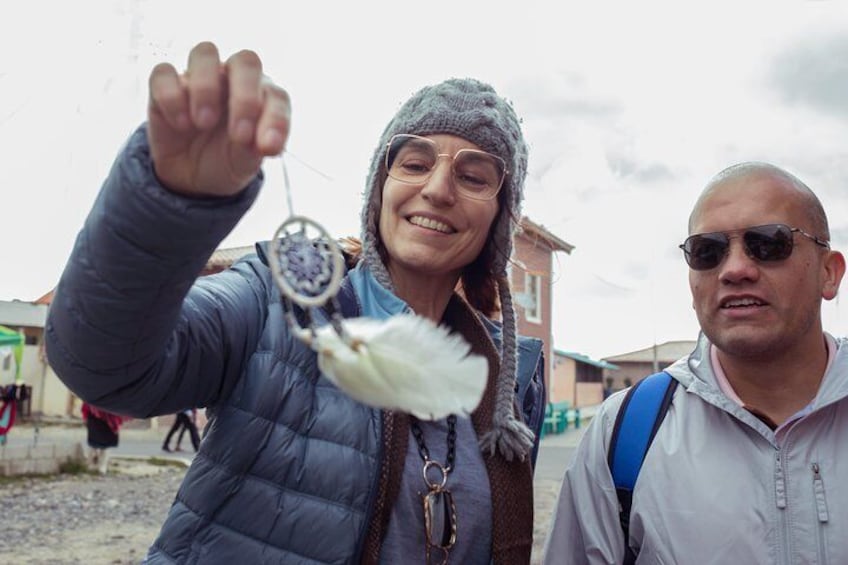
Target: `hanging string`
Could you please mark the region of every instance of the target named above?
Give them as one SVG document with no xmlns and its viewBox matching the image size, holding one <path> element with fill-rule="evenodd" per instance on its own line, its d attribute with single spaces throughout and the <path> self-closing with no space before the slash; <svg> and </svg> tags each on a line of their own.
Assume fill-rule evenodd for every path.
<svg viewBox="0 0 848 565">
<path fill-rule="evenodd" d="M 284 186 L 288 208 L 288 216 L 290 217 L 295 215 L 294 212 L 292 194 L 291 185 L 284 156 L 284 153 L 280 153 L 280 160 L 282 168 Z"/>
<path fill-rule="evenodd" d="M 328 181 L 333 182 L 333 178 L 320 170 L 301 159 L 286 149 L 284 152 L 279 155 L 283 175 L 283 179 L 289 217 L 294 216 L 293 200 L 291 184 L 284 155 L 287 155 L 292 158 L 305 167 Z"/>
</svg>

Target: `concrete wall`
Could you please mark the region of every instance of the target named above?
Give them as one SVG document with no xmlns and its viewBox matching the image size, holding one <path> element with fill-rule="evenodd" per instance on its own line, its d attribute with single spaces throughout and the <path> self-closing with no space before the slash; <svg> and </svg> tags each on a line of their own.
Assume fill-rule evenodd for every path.
<svg viewBox="0 0 848 565">
<path fill-rule="evenodd" d="M 603 383 L 589 382 L 575 382 L 577 370 L 577 361 L 569 357 L 556 355 L 553 374 L 550 380 L 548 391 L 548 402 L 560 402 L 567 401 L 572 406 L 578 407 L 591 406 L 602 403 L 603 397 Z"/>
<path fill-rule="evenodd" d="M 578 407 L 593 406 L 602 403 L 603 399 L 603 383 L 585 382 L 579 382 L 577 385 L 577 400 L 575 404 Z"/>
<path fill-rule="evenodd" d="M 49 443 L 35 446 L 31 445 L 5 445 L 0 448 L 0 476 L 14 476 L 34 474 L 58 474 L 61 465 L 71 461 L 84 461 L 84 451 L 81 443 L 69 444 L 54 444 Z"/>
<path fill-rule="evenodd" d="M 619 366 L 619 370 L 611 371 L 604 369 L 604 383 L 608 378 L 612 378 L 612 391 L 616 391 L 621 390 L 638 382 L 647 376 L 655 372 L 653 362 L 622 362 L 616 361 L 615 363 Z M 661 362 L 658 365 L 660 371 L 670 364 L 666 362 Z"/>
<path fill-rule="evenodd" d="M 567 401 L 570 405 L 574 405 L 576 371 L 576 361 L 567 357 L 555 355 L 553 374 L 550 380 L 548 391 L 548 402 L 560 402 Z"/>
<path fill-rule="evenodd" d="M 32 416 L 41 415 L 52 417 L 64 417 L 68 415 L 68 409 L 71 393 L 59 379 L 51 368 L 42 361 L 42 356 L 38 346 L 30 345 L 24 347 L 21 373 L 24 384 L 32 387 L 32 396 L 30 402 Z M 0 381 L 0 384 L 11 384 L 13 379 L 7 382 Z"/>
</svg>

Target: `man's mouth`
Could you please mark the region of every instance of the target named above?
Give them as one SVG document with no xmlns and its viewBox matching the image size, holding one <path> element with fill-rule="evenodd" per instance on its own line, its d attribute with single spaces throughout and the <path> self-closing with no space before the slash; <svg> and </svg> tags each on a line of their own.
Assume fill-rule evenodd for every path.
<svg viewBox="0 0 848 565">
<path fill-rule="evenodd" d="M 758 299 L 752 298 L 741 298 L 739 299 L 732 299 L 722 302 L 721 307 L 723 309 L 754 307 L 764 306 L 767 304 L 763 301 Z"/>
</svg>

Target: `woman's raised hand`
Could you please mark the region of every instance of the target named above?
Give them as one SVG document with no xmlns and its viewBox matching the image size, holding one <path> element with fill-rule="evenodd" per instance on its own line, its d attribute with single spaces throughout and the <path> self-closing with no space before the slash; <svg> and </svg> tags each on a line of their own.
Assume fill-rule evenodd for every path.
<svg viewBox="0 0 848 565">
<path fill-rule="evenodd" d="M 222 63 L 216 45 L 204 41 L 191 50 L 186 71 L 180 75 L 169 63 L 161 63 L 154 68 L 149 78 L 148 135 L 155 172 L 160 182 L 170 190 L 187 195 L 210 196 L 230 196 L 242 190 L 257 173 L 264 157 L 281 153 L 288 138 L 291 112 L 289 95 L 263 75 L 261 62 L 257 54 L 247 50 L 238 52 Z"/>
</svg>

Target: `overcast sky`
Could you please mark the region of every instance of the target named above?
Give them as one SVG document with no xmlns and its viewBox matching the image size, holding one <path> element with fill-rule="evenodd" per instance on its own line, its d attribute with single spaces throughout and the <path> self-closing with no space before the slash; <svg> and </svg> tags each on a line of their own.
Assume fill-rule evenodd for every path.
<svg viewBox="0 0 848 565">
<path fill-rule="evenodd" d="M 154 63 L 165 60 L 182 69 L 191 46 L 201 40 L 214 40 L 224 56 L 244 47 L 257 50 L 268 74 L 290 92 L 294 110 L 288 162 L 296 212 L 312 216 L 337 236 L 358 234 L 360 200 L 369 161 L 382 129 L 402 102 L 420 87 L 453 76 L 474 76 L 492 84 L 517 108 L 531 149 L 524 213 L 575 247 L 572 255 L 558 254 L 555 261 L 553 346 L 601 358 L 671 340 L 696 338 L 698 329 L 689 294 L 686 268 L 677 245 L 685 238 L 687 216 L 701 188 L 715 172 L 738 161 L 765 159 L 797 175 L 818 193 L 830 217 L 833 247 L 848 251 L 848 9 L 837 2 L 555 2 L 290 2 L 247 0 L 210 9 L 208 1 L 124 0 L 86 4 L 49 0 L 6 7 L 0 26 L 0 217 L 2 221 L 0 300 L 34 300 L 55 286 L 77 233 L 120 146 L 145 115 L 147 76 Z M 266 162 L 268 181 L 257 203 L 222 245 L 239 246 L 270 237 L 288 213 L 278 160 Z M 838 298 L 824 307 L 825 327 L 838 335 L 848 334 L 848 306 Z"/>
</svg>

